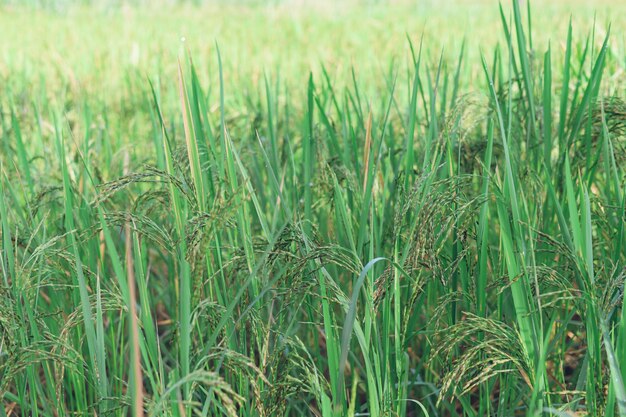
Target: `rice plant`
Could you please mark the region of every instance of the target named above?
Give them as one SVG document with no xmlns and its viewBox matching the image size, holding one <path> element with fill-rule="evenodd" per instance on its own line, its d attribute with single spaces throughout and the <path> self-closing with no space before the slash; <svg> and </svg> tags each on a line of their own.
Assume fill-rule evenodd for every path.
<svg viewBox="0 0 626 417">
<path fill-rule="evenodd" d="M 315 60 L 313 53 L 284 38 L 278 46 L 300 56 L 294 63 L 272 54 L 264 64 L 248 44 L 204 40 L 204 49 L 182 43 L 173 57 L 153 41 L 143 62 L 132 45 L 131 64 L 106 68 L 117 51 L 55 58 L 42 49 L 40 58 L 6 45 L 0 71 L 0 208 L 1 230 L 0 334 L 0 417 L 27 416 L 458 416 L 626 416 L 626 311 L 623 306 L 626 271 L 626 87 L 623 28 L 616 3 L 613 26 L 574 11 L 564 29 L 545 26 L 560 14 L 542 15 L 544 6 L 513 1 L 490 9 L 490 39 L 468 37 L 443 45 L 405 28 L 398 48 L 386 62 L 363 50 L 362 61 Z M 108 18 L 151 9 L 145 4 L 125 7 L 89 1 L 75 10 L 64 2 L 16 6 L 9 2 L 0 8 L 19 22 L 23 6 L 46 25 L 61 25 L 88 12 L 100 19 L 93 32 L 79 29 L 89 44 L 106 43 Z M 222 23 L 239 14 L 239 26 L 272 43 L 271 30 L 252 21 L 290 13 L 288 5 L 176 6 L 159 22 L 217 10 Z M 280 30 L 346 38 L 323 9 L 310 8 L 311 15 L 275 20 Z M 346 5 L 367 22 L 392 25 L 401 13 L 418 10 L 406 5 Z M 385 44 L 361 28 L 351 35 L 380 52 Z M 229 48 L 258 59 L 232 64 Z"/>
</svg>

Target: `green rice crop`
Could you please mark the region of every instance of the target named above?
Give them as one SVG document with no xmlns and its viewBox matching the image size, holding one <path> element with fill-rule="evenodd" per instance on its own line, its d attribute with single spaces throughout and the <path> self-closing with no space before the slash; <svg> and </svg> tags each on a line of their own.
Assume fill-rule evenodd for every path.
<svg viewBox="0 0 626 417">
<path fill-rule="evenodd" d="M 156 5 L 89 1 L 76 5 L 61 1 L 0 2 L 0 244 L 0 417 L 29 416 L 472 416 L 626 416 L 626 310 L 624 306 L 626 271 L 626 6 L 612 2 L 543 4 L 474 2 L 385 2 L 236 4 L 160 2 Z"/>
</svg>

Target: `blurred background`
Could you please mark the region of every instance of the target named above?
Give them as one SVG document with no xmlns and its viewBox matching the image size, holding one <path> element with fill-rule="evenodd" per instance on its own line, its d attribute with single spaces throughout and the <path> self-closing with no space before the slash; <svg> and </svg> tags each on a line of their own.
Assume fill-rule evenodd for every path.
<svg viewBox="0 0 626 417">
<path fill-rule="evenodd" d="M 462 46 L 465 61 L 460 77 L 462 86 L 475 86 L 474 79 L 481 80 L 480 51 L 506 51 L 506 41 L 502 35 L 503 19 L 511 20 L 511 3 L 492 0 L 397 0 L 309 1 L 303 0 L 243 1 L 107 0 L 0 0 L 0 105 L 9 96 L 25 102 L 59 103 L 70 110 L 76 102 L 87 101 L 98 107 L 116 105 L 132 115 L 135 99 L 148 95 L 148 79 L 160 93 L 175 98 L 164 102 L 175 104 L 178 61 L 192 58 L 203 85 L 216 85 L 217 44 L 223 58 L 225 83 L 251 93 L 259 90 L 264 73 L 274 80 L 279 79 L 286 91 L 302 92 L 310 72 L 318 78 L 324 69 L 338 87 L 356 78 L 370 99 L 388 88 L 390 70 L 396 66 L 400 83 L 407 74 L 411 41 L 416 49 L 423 40 L 424 65 L 436 72 L 440 56 L 444 65 L 455 66 Z M 623 88 L 625 57 L 626 2 L 603 0 L 560 0 L 535 2 L 531 4 L 532 48 L 543 52 L 550 41 L 557 63 L 564 52 L 569 18 L 573 21 L 574 39 L 578 40 L 575 53 L 581 55 L 585 38 L 598 45 L 612 24 L 612 34 L 609 46 L 609 65 L 616 69 L 609 72 L 615 83 L 607 82 L 608 88 Z M 246 104 L 230 102 L 234 107 Z M 226 100 L 238 100 L 228 95 Z"/>
</svg>

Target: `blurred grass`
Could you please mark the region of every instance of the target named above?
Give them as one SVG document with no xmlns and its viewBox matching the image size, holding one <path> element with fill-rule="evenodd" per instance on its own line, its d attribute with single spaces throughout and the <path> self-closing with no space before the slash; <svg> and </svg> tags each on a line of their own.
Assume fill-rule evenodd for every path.
<svg viewBox="0 0 626 417">
<path fill-rule="evenodd" d="M 69 83 L 71 88 L 88 94 L 100 90 L 115 98 L 116 93 L 124 90 L 120 84 L 130 75 L 170 78 L 176 74 L 176 62 L 183 48 L 191 51 L 203 81 L 209 68 L 215 69 L 215 40 L 223 52 L 227 85 L 249 80 L 257 85 L 264 70 L 279 73 L 286 82 L 301 86 L 311 70 L 318 72 L 321 64 L 326 65 L 335 81 L 349 80 L 351 66 L 355 67 L 360 79 L 377 86 L 392 59 L 396 59 L 397 65 L 404 65 L 408 54 L 407 36 L 414 40 L 422 37 L 428 56 L 437 56 L 441 50 L 451 60 L 455 60 L 462 41 L 466 39 L 469 62 L 477 62 L 479 46 L 488 51 L 495 46 L 500 25 L 497 1 L 476 1 L 444 0 L 384 5 L 360 5 L 306 2 L 296 8 L 292 2 L 271 6 L 219 6 L 208 4 L 196 8 L 188 5 L 114 8 L 73 7 L 59 12 L 3 7 L 0 18 L 3 35 L 0 39 L 0 74 L 6 80 L 10 73 L 13 79 L 24 73 L 26 79 L 35 82 L 43 77 L 53 89 L 56 83 Z M 537 2 L 533 10 L 534 39 L 537 50 L 543 50 L 551 38 L 554 42 L 554 53 L 561 54 L 564 48 L 563 37 L 571 13 L 577 33 L 589 33 L 596 13 L 598 37 L 602 37 L 610 20 L 614 28 L 610 51 L 624 70 L 626 2 L 572 0 L 553 2 Z M 464 84 L 480 72 L 471 67 L 472 74 L 464 74 Z"/>
</svg>

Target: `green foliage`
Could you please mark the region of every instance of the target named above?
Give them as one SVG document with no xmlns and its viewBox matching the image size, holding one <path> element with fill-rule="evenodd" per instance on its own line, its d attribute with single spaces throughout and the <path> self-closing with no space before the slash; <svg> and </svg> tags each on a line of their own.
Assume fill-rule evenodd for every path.
<svg viewBox="0 0 626 417">
<path fill-rule="evenodd" d="M 64 82 L 46 70 L 20 72 L 12 60 L 6 84 L 0 88 L 0 223 L 1 227 L 0 332 L 0 416 L 283 416 L 470 416 L 553 415 L 626 416 L 625 206 L 626 118 L 623 42 L 615 25 L 579 41 L 570 19 L 566 35 L 556 32 L 548 45 L 534 15 L 542 11 L 501 5 L 493 27 L 502 24 L 501 37 L 478 52 L 469 36 L 449 57 L 431 40 L 408 34 L 404 53 L 377 63 L 377 76 L 362 76 L 359 61 L 342 77 L 324 60 L 320 69 L 277 66 L 274 76 L 257 62 L 237 75 L 216 44 L 208 53 L 183 52 L 174 68 L 147 78 L 132 68 L 105 69 L 87 65 L 95 80 L 114 79 L 120 89 L 107 96 L 109 84 L 75 87 L 71 67 Z M 296 53 L 313 57 L 306 47 Z"/>
</svg>

